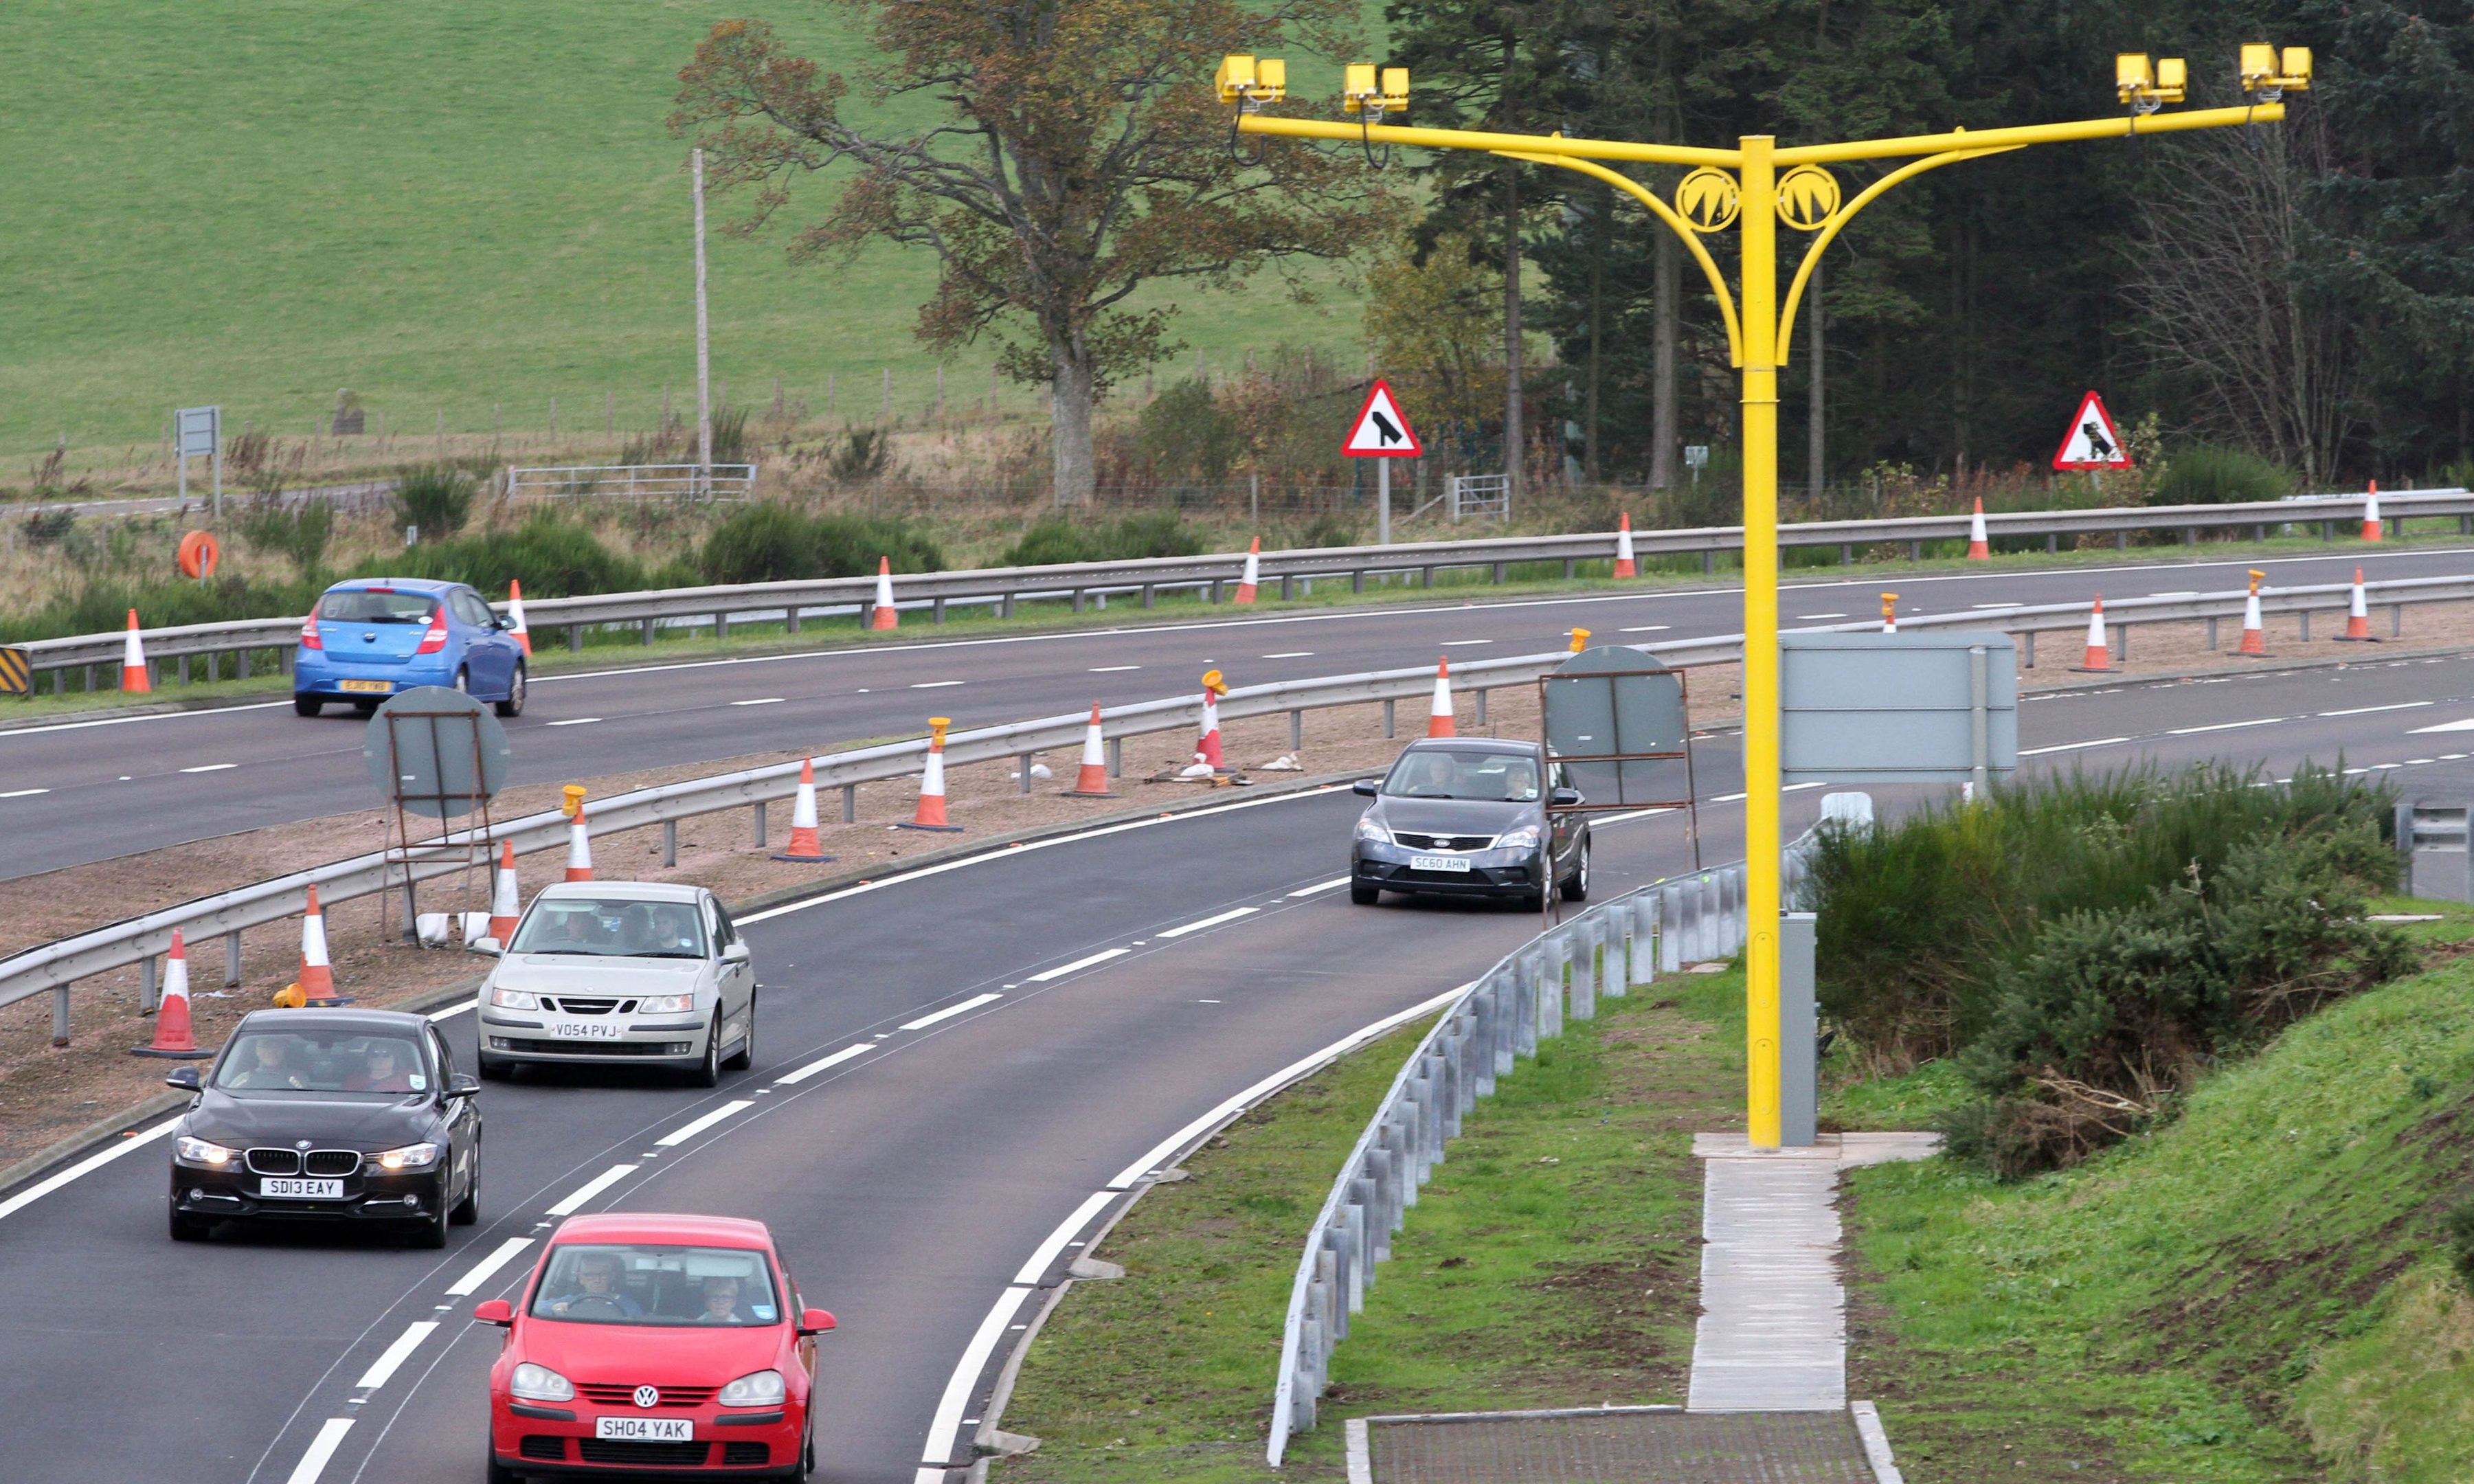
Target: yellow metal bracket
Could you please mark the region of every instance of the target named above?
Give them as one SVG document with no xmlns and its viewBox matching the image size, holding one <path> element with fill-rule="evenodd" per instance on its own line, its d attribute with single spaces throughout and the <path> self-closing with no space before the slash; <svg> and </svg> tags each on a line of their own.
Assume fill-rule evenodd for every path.
<svg viewBox="0 0 2474 1484">
<path fill-rule="evenodd" d="M 1740 367 L 1744 364 L 1741 334 L 1735 304 L 1721 272 L 1697 231 L 1657 193 L 1616 171 L 1589 160 L 1564 156 L 1532 154 L 1519 151 L 1498 150 L 1490 153 L 1533 163 L 1565 168 L 1597 179 L 1631 194 L 1678 235 L 1701 267 L 1721 310 L 1730 349 L 1731 366 Z"/>
<path fill-rule="evenodd" d="M 1953 151 L 1914 160 L 1878 180 L 1826 219 L 1807 247 L 1782 306 L 1777 343 L 1777 361 L 1782 367 L 1787 363 L 1800 300 L 1824 250 L 1856 213 L 1893 187 L 1922 173 L 1946 165 L 2026 147 L 2023 145 L 2008 145 L 1988 149 Z"/>
</svg>

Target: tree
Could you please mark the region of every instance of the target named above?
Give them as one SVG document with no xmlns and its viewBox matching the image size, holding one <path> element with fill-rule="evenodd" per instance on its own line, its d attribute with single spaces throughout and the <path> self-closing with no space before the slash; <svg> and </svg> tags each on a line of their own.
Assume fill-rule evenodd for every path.
<svg viewBox="0 0 2474 1484">
<path fill-rule="evenodd" d="M 1413 244 L 1405 242 L 1368 272 L 1365 331 L 1385 373 L 1404 379 L 1420 412 L 1457 429 L 1473 428 L 1491 408 L 1502 405 L 1503 368 L 1495 336 L 1501 322 L 1501 280 L 1492 270 L 1474 261 L 1464 237 L 1441 237 L 1421 263 Z"/>
<path fill-rule="evenodd" d="M 1115 380 L 1181 348 L 1168 336 L 1174 306 L 1130 307 L 1143 286 L 1180 280 L 1224 286 L 1292 256 L 1341 257 L 1381 233 L 1383 202 L 1346 154 L 1279 140 L 1241 157 L 1209 78 L 1224 53 L 1279 50 L 1285 38 L 1326 53 L 1345 49 L 1355 8 L 1346 0 L 840 0 L 863 18 L 880 58 L 858 71 L 862 97 L 875 106 L 912 98 L 934 103 L 939 118 L 908 130 L 852 116 L 850 82 L 786 49 L 762 20 L 719 23 L 682 71 L 672 129 L 697 134 L 721 183 L 760 186 L 746 231 L 779 212 L 799 177 L 833 170 L 838 190 L 828 212 L 802 231 L 789 250 L 795 262 L 849 253 L 875 237 L 934 251 L 942 269 L 935 293 L 920 311 L 918 337 L 942 352 L 992 333 L 1001 340 L 1000 366 L 1018 382 L 1050 384 L 1056 500 L 1086 502 L 1094 491 L 1091 423 L 1094 401 Z"/>
</svg>

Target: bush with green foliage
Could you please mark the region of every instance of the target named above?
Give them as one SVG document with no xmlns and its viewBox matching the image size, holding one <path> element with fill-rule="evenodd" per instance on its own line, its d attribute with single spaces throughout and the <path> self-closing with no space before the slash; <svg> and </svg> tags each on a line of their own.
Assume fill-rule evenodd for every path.
<svg viewBox="0 0 2474 1484">
<path fill-rule="evenodd" d="M 399 523 L 417 528 L 424 541 L 443 540 L 454 536 L 468 521 L 479 484 L 473 470 L 453 462 L 435 462 L 400 468 L 390 501 Z"/>
<path fill-rule="evenodd" d="M 740 506 L 716 527 L 697 555 L 697 566 L 703 580 L 719 585 L 863 575 L 877 572 L 880 558 L 888 559 L 894 571 L 908 572 L 937 571 L 944 565 L 941 549 L 930 535 L 912 523 L 892 519 L 840 514 L 812 515 L 777 502 L 762 501 Z"/>
<path fill-rule="evenodd" d="M 2447 1211 L 2442 1222 L 2449 1246 L 2449 1262 L 2461 1280 L 2470 1289 L 2474 1289 L 2474 1199 L 2458 1203 Z"/>
<path fill-rule="evenodd" d="M 521 581 L 528 596 L 550 597 L 630 591 L 662 584 L 643 565 L 603 546 L 589 528 L 547 510 L 532 515 L 512 531 L 485 532 L 415 547 L 364 563 L 350 575 L 420 577 L 467 583 L 494 599 L 505 596 L 510 581 Z"/>
<path fill-rule="evenodd" d="M 1223 481 L 1250 450 L 1241 419 L 1221 404 L 1208 383 L 1199 378 L 1186 378 L 1172 385 L 1144 407 L 1138 417 L 1137 443 L 1162 483 L 1216 485 Z"/>
<path fill-rule="evenodd" d="M 2172 453 L 2155 482 L 2149 503 L 2168 505 L 2262 502 L 2279 499 L 2295 492 L 2296 479 L 2290 470 L 2244 450 L 2199 444 Z"/>
<path fill-rule="evenodd" d="M 292 563 L 297 576 L 303 583 L 315 582 L 333 532 L 334 509 L 329 501 L 309 497 L 295 504 L 287 504 L 279 493 L 269 493 L 255 499 L 237 513 L 234 529 L 242 541 L 257 550 L 282 554 Z"/>
<path fill-rule="evenodd" d="M 1129 516 L 1113 523 L 1082 522 L 1055 514 L 1033 523 L 1002 560 L 1006 566 L 1033 566 L 1199 555 L 1204 550 L 1204 536 L 1171 511 L 1151 511 Z"/>
</svg>

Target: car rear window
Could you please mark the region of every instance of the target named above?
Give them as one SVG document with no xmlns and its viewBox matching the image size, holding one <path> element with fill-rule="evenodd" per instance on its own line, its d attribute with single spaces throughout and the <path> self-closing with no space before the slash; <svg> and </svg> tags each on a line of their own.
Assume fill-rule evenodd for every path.
<svg viewBox="0 0 2474 1484">
<path fill-rule="evenodd" d="M 572 1242 L 553 1245 L 529 1308 L 532 1317 L 565 1322 L 675 1326 L 772 1325 L 783 1318 L 765 1253 L 755 1249 Z"/>
<path fill-rule="evenodd" d="M 540 899 L 525 917 L 509 948 L 510 953 L 702 959 L 708 956 L 701 915 L 693 902 L 561 897 Z"/>
<path fill-rule="evenodd" d="M 338 590 L 325 594 L 319 608 L 320 620 L 343 621 L 409 623 L 428 623 L 435 600 L 424 594 L 361 590 Z"/>
</svg>

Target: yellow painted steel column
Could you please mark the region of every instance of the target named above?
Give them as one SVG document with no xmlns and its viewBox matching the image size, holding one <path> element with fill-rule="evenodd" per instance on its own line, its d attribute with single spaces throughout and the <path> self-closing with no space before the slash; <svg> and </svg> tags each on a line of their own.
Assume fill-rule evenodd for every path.
<svg viewBox="0 0 2474 1484">
<path fill-rule="evenodd" d="M 1776 208 L 1772 137 L 1748 135 L 1741 140 L 1740 207 L 1742 369 L 1744 660 L 1743 674 L 1747 891 L 1747 1103 L 1749 1142 L 1755 1149 L 1777 1149 L 1782 1137 L 1780 923 L 1782 909 L 1782 862 L 1777 528 L 1778 472 Z"/>
</svg>

